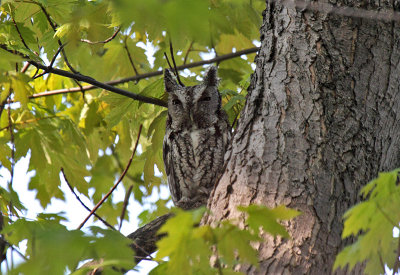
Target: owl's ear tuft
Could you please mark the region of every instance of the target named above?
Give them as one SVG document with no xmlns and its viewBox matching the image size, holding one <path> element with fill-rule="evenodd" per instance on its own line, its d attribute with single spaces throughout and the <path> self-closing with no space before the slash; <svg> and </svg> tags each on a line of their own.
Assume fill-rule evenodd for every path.
<svg viewBox="0 0 400 275">
<path fill-rule="evenodd" d="M 218 86 L 218 82 L 219 82 L 217 75 L 217 69 L 215 66 L 211 66 L 207 71 L 204 77 L 203 83 L 207 86 Z"/>
<path fill-rule="evenodd" d="M 175 78 L 172 73 L 169 69 L 165 69 L 164 72 L 164 81 L 166 92 L 168 92 L 168 93 L 173 91 L 177 88 L 181 86 L 176 82 Z"/>
</svg>

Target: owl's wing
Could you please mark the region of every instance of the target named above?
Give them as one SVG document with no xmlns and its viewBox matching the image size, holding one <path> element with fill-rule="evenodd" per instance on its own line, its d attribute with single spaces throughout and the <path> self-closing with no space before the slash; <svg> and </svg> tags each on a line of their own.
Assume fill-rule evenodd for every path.
<svg viewBox="0 0 400 275">
<path fill-rule="evenodd" d="M 171 130 L 167 129 L 164 137 L 163 146 L 163 158 L 165 166 L 165 170 L 167 175 L 167 179 L 169 187 L 174 204 L 175 204 L 179 201 L 181 197 L 181 193 L 179 188 L 179 184 L 176 179 L 176 176 L 174 168 L 172 147 L 173 141 L 173 134 Z"/>
</svg>

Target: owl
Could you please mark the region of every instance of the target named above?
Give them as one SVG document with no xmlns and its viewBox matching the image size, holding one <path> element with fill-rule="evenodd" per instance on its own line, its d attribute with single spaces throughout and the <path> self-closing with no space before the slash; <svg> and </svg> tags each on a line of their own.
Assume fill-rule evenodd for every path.
<svg viewBox="0 0 400 275">
<path fill-rule="evenodd" d="M 222 172 L 224 164 L 224 156 L 231 138 L 231 130 L 226 113 L 221 106 L 221 98 L 218 88 L 217 68 L 211 66 L 206 73 L 203 82 L 197 86 L 183 87 L 177 83 L 170 70 L 166 69 L 164 75 L 165 88 L 168 95 L 168 115 L 166 125 L 166 132 L 163 143 L 163 157 L 166 170 L 168 183 L 173 202 L 176 206 L 186 210 L 193 209 L 206 204 L 211 191 Z"/>
</svg>

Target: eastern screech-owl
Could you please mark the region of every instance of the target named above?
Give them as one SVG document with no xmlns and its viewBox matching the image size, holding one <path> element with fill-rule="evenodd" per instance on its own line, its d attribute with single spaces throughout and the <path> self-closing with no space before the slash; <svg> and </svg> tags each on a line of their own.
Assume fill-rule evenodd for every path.
<svg viewBox="0 0 400 275">
<path fill-rule="evenodd" d="M 166 68 L 164 75 L 165 87 L 168 94 L 168 116 L 166 124 L 166 132 L 163 144 L 163 156 L 171 195 L 175 205 L 183 209 L 192 209 L 206 204 L 211 191 L 222 171 L 224 163 L 224 156 L 231 138 L 231 129 L 225 112 L 221 106 L 221 97 L 217 87 L 218 85 L 217 71 L 215 67 L 210 67 L 206 73 L 202 83 L 195 86 L 183 87 L 176 82 L 171 72 Z"/>
</svg>

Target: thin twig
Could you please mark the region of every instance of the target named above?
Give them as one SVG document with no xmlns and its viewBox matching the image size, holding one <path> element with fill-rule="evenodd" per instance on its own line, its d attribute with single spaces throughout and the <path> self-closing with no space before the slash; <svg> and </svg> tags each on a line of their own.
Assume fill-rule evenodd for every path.
<svg viewBox="0 0 400 275">
<path fill-rule="evenodd" d="M 31 50 L 27 44 L 26 43 L 22 35 L 16 22 L 14 18 L 11 14 L 10 12 L 11 21 L 12 19 L 13 23 L 13 24 L 20 38 L 20 39 L 27 50 L 28 49 L 30 52 Z M 9 6 L 10 10 L 12 9 Z"/>
<path fill-rule="evenodd" d="M 93 85 L 84 86 L 82 89 L 86 91 L 98 88 L 102 88 L 106 90 L 126 96 L 135 100 L 160 106 L 167 107 L 167 104 L 163 101 L 159 99 L 144 96 L 132 93 L 128 91 L 113 87 L 113 85 L 116 85 L 132 81 L 158 76 L 163 74 L 163 71 L 155 71 L 118 80 L 115 80 L 103 83 L 92 78 L 81 74 L 76 74 L 63 70 L 52 68 L 51 73 L 52 73 L 91 84 Z M 178 66 L 176 70 L 183 70 L 189 68 L 197 67 L 216 62 L 231 59 L 246 54 L 256 53 L 260 48 L 255 47 L 220 56 L 217 58 L 195 62 L 189 64 Z M 81 92 L 79 87 L 70 88 L 50 91 L 32 95 L 30 98 L 35 98 L 66 93 Z M 6 45 L 0 43 L 0 48 L 1 48 L 9 52 L 20 56 L 28 60 L 28 62 L 38 68 L 45 70 L 46 66 L 29 59 L 29 57 L 17 51 L 9 49 Z"/>
<path fill-rule="evenodd" d="M 63 50 L 66 44 L 62 44 L 57 51 L 53 57 L 49 65 L 50 68 L 52 68 L 55 61 L 60 52 L 61 51 Z"/>
<path fill-rule="evenodd" d="M 75 74 L 67 71 L 54 68 L 50 68 L 49 72 L 52 73 L 63 76 L 73 79 L 89 83 L 99 88 L 103 88 L 104 89 L 139 101 L 156 105 L 164 107 L 167 107 L 167 103 L 160 99 L 156 98 L 149 97 L 127 91 L 98 81 L 88 76 L 80 74 Z M 44 70 L 49 68 L 45 66 L 34 61 L 28 61 L 34 66 Z M 89 90 L 84 87 L 80 88 L 80 87 L 74 92 L 86 91 Z M 34 98 L 38 96 L 34 96 L 30 98 Z M 59 94 L 58 92 L 54 94 Z"/>
<path fill-rule="evenodd" d="M 164 262 L 165 261 L 156 260 L 153 258 L 143 257 L 139 256 L 135 256 L 136 259 L 138 259 L 142 260 L 155 262 L 160 263 Z"/>
<path fill-rule="evenodd" d="M 222 55 L 217 58 L 195 62 L 183 65 L 177 67 L 177 70 L 183 70 L 189 68 L 197 67 L 216 62 L 231 59 L 246 54 L 250 54 L 255 53 L 260 49 L 256 47 L 224 55 Z M 122 84 L 130 81 L 134 81 L 147 78 L 155 77 L 163 74 L 163 71 L 155 71 L 123 79 L 104 82 L 105 85 L 110 85 L 110 86 Z M 72 87 L 74 88 L 69 88 L 49 91 L 32 95 L 30 98 L 36 98 L 66 93 L 80 92 L 82 90 L 78 87 Z M 88 86 L 83 86 L 83 90 L 87 91 L 95 89 L 100 87 L 93 85 L 86 85 Z M 103 88 L 107 90 L 107 88 Z"/>
<path fill-rule="evenodd" d="M 167 62 L 170 69 L 174 71 L 172 66 L 166 53 L 164 51 L 164 56 Z"/>
<path fill-rule="evenodd" d="M 33 80 L 37 74 L 38 74 L 40 69 L 36 67 L 36 70 L 33 76 L 32 75 Z M 27 63 L 30 65 L 31 65 L 29 62 Z"/>
<path fill-rule="evenodd" d="M 66 64 L 71 71 L 72 72 L 75 74 L 79 74 L 79 72 L 74 69 L 70 63 L 65 52 L 64 48 L 63 48 L 63 44 L 60 39 L 57 39 L 57 42 L 59 46 L 61 48 L 62 55 Z M 57 23 L 54 23 L 51 18 L 50 15 L 45 8 L 41 3 L 34 2 L 34 3 L 38 4 L 42 11 L 44 13 L 47 20 L 55 33 L 56 33 L 57 29 Z"/>
<path fill-rule="evenodd" d="M 79 41 L 93 45 L 96 44 L 105 44 L 113 40 L 117 35 L 120 32 L 121 28 L 122 27 L 118 27 L 117 29 L 112 36 L 107 39 L 103 41 L 94 41 L 94 42 L 86 39 L 82 39 Z"/>
<path fill-rule="evenodd" d="M 115 150 L 115 146 L 111 146 L 112 155 L 116 161 L 119 168 L 119 169 L 123 170 L 124 168 L 118 156 L 116 151 Z M 135 181 L 134 177 L 128 174 L 125 177 L 129 178 L 130 180 Z"/>
<path fill-rule="evenodd" d="M 21 73 L 25 73 L 29 67 L 30 65 L 27 61 L 21 70 Z"/>
<path fill-rule="evenodd" d="M 79 226 L 77 229 L 81 229 L 87 221 L 95 212 L 104 202 L 112 193 L 116 188 L 118 185 L 122 180 L 128 171 L 129 168 L 138 146 L 140 135 L 141 135 L 142 125 L 140 125 L 136 142 L 132 153 L 127 165 L 125 169 L 117 181 L 111 189 L 96 205 L 85 219 Z"/>
<path fill-rule="evenodd" d="M 183 64 L 186 64 L 188 57 L 189 53 L 192 51 L 192 47 L 194 42 L 193 40 L 190 44 L 188 49 L 185 55 L 184 59 Z"/>
<path fill-rule="evenodd" d="M 172 47 L 172 43 L 171 40 L 169 44 L 170 46 L 170 52 L 174 67 L 174 71 L 177 78 L 179 84 L 183 87 L 186 86 L 181 82 L 180 78 L 177 68 L 174 56 L 173 45 Z"/>
<path fill-rule="evenodd" d="M 11 249 L 14 251 L 21 257 L 25 260 L 28 260 L 26 256 L 21 252 L 13 245 L 12 245 L 7 242 L 8 245 L 10 245 Z"/>
<path fill-rule="evenodd" d="M 129 198 L 133 188 L 133 185 L 130 185 L 130 186 L 127 192 L 126 192 L 123 204 L 123 206 L 120 218 L 119 231 L 121 230 L 122 225 L 125 215 L 127 207 L 129 203 Z"/>
<path fill-rule="evenodd" d="M 75 191 L 69 182 L 66 176 L 63 168 L 62 168 L 60 169 L 65 181 L 67 184 L 70 190 L 74 195 L 76 198 L 81 204 L 84 208 L 90 212 L 92 210 L 84 204 L 84 203 L 76 193 Z M 100 220 L 102 222 L 108 227 L 111 229 L 116 230 L 116 229 L 102 218 L 96 213 L 94 213 L 94 216 Z"/>
<path fill-rule="evenodd" d="M 57 51 L 53 57 L 48 67 L 49 68 L 48 70 L 44 70 L 44 72 L 38 75 L 36 74 L 31 78 L 35 79 L 38 78 L 48 73 L 51 69 L 52 68 L 53 68 L 54 63 L 57 57 L 60 53 L 64 47 L 66 45 L 64 44 L 60 47 L 59 47 Z"/>
<path fill-rule="evenodd" d="M 8 108 L 8 117 L 10 128 L 9 126 L 10 138 L 10 142 L 12 146 L 11 151 L 11 162 L 10 181 L 10 185 L 12 188 L 14 176 L 15 162 L 15 150 L 14 133 L 13 124 L 11 118 L 11 107 L 9 103 Z M 10 95 L 9 96 L 10 98 Z"/>
<path fill-rule="evenodd" d="M 214 45 L 213 41 L 211 41 L 212 47 L 213 51 L 214 49 L 215 57 L 218 57 L 219 56 Z M 216 62 L 216 66 L 218 67 L 220 62 Z"/>
<path fill-rule="evenodd" d="M 26 121 L 21 121 L 15 122 L 4 127 L 0 128 L 0 132 L 4 130 L 9 129 L 12 125 L 16 126 L 17 125 L 22 125 L 32 123 L 38 122 L 38 121 L 47 119 L 58 118 L 63 118 L 55 115 L 53 116 L 48 116 L 40 118 L 30 119 L 24 120 Z"/>
<path fill-rule="evenodd" d="M 124 41 L 124 47 L 126 52 L 128 56 L 128 58 L 132 67 L 136 76 L 137 75 L 139 74 L 137 70 L 135 64 L 134 66 L 133 60 L 130 53 L 128 48 L 127 45 L 127 38 L 129 37 L 126 37 Z"/>
</svg>

